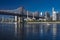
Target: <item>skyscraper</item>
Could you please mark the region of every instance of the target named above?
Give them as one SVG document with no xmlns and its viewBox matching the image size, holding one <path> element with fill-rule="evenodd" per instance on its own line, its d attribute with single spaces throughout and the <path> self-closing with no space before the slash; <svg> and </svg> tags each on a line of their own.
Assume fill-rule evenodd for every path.
<svg viewBox="0 0 60 40">
<path fill-rule="evenodd" d="M 49 12 L 45 12 L 45 18 L 46 20 L 50 20 L 50 16 Z"/>
<path fill-rule="evenodd" d="M 58 12 L 57 15 L 57 21 L 60 21 L 60 12 Z"/>
<path fill-rule="evenodd" d="M 57 13 L 54 9 L 53 7 L 52 9 L 52 20 L 57 20 L 57 18 L 56 13 Z"/>
<path fill-rule="evenodd" d="M 42 17 L 42 11 L 40 14 L 40 17 Z"/>
</svg>

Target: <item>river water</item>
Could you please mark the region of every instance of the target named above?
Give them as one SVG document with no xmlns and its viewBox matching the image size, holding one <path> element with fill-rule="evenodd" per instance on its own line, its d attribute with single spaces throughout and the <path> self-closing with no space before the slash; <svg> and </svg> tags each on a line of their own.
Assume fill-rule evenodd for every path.
<svg viewBox="0 0 60 40">
<path fill-rule="evenodd" d="M 16 24 L 13 24 L 13 23 L 11 24 L 10 23 L 0 23 L 0 40 L 60 40 L 60 24 L 59 23 L 57 24 L 55 23 L 53 24 L 51 23 L 51 24 L 47 24 L 47 23 L 26 23 L 24 24 L 24 27 L 23 27 L 23 24 L 20 23 L 20 24 L 17 25 Z M 23 28 L 22 27 L 23 27 Z"/>
</svg>

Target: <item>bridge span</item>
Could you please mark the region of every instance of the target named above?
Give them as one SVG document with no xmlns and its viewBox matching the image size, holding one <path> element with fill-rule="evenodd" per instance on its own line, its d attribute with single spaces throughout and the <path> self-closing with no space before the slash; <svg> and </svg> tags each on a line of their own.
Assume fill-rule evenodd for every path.
<svg viewBox="0 0 60 40">
<path fill-rule="evenodd" d="M 0 10 L 0 15 L 9 15 L 22 17 L 27 17 L 27 12 L 23 7 L 19 7 L 21 8 L 18 8 L 14 10 Z M 33 17 L 33 16 L 33 12 L 29 12 L 31 13 L 28 13 L 28 17 Z M 35 15 L 34 17 L 36 18 L 40 18 L 42 17 L 38 17 L 40 16 L 36 14 Z"/>
</svg>

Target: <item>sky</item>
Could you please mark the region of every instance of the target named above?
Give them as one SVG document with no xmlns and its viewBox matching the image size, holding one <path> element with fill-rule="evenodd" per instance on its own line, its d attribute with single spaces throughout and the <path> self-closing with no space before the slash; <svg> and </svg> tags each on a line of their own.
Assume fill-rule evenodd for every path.
<svg viewBox="0 0 60 40">
<path fill-rule="evenodd" d="M 33 11 L 33 12 L 36 11 L 43 12 L 47 11 L 51 12 L 53 7 L 54 7 L 56 11 L 60 11 L 60 0 L 0 0 L 0 11 L 2 9 L 6 10 L 7 9 L 11 10 L 9 9 L 15 9 L 21 6 L 23 6 L 26 10 Z"/>
</svg>

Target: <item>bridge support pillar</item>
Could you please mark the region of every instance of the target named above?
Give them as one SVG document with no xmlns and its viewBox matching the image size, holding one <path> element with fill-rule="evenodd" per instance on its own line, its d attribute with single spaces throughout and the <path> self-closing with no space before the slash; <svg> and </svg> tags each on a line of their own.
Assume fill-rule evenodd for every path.
<svg viewBox="0 0 60 40">
<path fill-rule="evenodd" d="M 22 37 L 20 37 L 21 32 L 20 28 L 21 30 L 21 23 L 20 25 L 21 18 L 17 16 L 15 16 L 15 35 L 17 39 L 18 37 L 18 40 Z"/>
<path fill-rule="evenodd" d="M 19 29 L 20 27 L 21 23 L 20 25 L 21 20 L 20 17 L 17 17 L 17 25 Z"/>
<path fill-rule="evenodd" d="M 20 27 L 21 33 L 21 39 L 24 40 L 24 17 L 22 17 L 24 16 L 20 17 L 21 22 L 20 26 L 22 27 Z"/>
<path fill-rule="evenodd" d="M 17 38 L 17 19 L 18 19 L 16 15 L 15 17 L 15 35 Z"/>
</svg>

